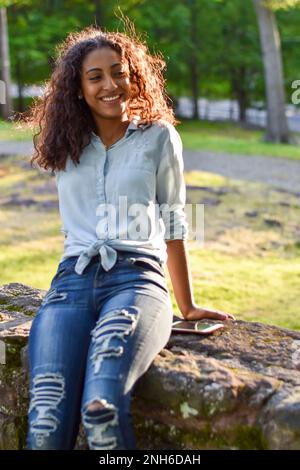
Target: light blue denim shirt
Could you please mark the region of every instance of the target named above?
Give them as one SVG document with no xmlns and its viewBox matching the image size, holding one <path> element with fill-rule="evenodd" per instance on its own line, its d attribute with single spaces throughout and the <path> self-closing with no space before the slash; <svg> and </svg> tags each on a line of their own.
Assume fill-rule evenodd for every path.
<svg viewBox="0 0 300 470">
<path fill-rule="evenodd" d="M 66 236 L 64 243 L 64 252 L 60 261 L 72 256 L 79 256 L 75 268 L 76 273 L 81 274 L 93 256 L 100 254 L 101 263 L 106 272 L 113 267 L 117 259 L 117 251 L 125 250 L 154 256 L 165 264 L 167 260 L 166 240 L 188 239 L 188 224 L 185 210 L 186 190 L 183 173 L 182 141 L 179 134 L 173 125 L 165 121 L 156 122 L 137 127 L 139 116 L 135 116 L 131 121 L 123 137 L 106 149 L 99 137 L 93 133 L 91 141 L 82 151 L 79 165 L 75 165 L 68 155 L 65 170 L 54 170 L 58 194 L 60 215 L 62 223 L 61 230 Z"/>
</svg>

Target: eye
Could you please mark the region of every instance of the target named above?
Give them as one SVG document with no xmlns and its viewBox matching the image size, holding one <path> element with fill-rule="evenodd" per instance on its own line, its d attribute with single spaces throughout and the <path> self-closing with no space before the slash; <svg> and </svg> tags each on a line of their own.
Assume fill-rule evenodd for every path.
<svg viewBox="0 0 300 470">
<path fill-rule="evenodd" d="M 120 72 L 116 72 L 115 75 L 117 76 L 121 76 L 125 75 L 125 72 L 123 71 L 118 71 Z M 90 80 L 97 80 L 101 78 L 101 76 L 95 76 L 89 79 Z"/>
</svg>

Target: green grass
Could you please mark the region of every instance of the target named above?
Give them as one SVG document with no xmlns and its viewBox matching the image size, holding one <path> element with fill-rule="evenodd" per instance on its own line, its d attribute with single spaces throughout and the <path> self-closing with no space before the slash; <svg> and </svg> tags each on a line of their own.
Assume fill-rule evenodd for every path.
<svg viewBox="0 0 300 470">
<path fill-rule="evenodd" d="M 300 278 L 300 253 L 299 234 L 300 200 L 296 195 L 273 190 L 260 183 L 246 183 L 210 173 L 193 171 L 185 174 L 186 185 L 207 187 L 211 190 L 199 189 L 187 191 L 188 203 L 203 203 L 204 198 L 218 199 L 219 203 L 215 205 L 204 204 L 205 214 L 205 241 L 202 247 L 197 240 L 190 239 L 188 243 L 195 301 L 201 306 L 219 309 L 233 313 L 237 319 L 260 322 L 300 330 L 300 309 L 298 297 Z M 61 223 L 57 209 L 44 210 L 37 206 L 24 207 L 10 205 L 2 207 L 0 215 L 0 285 L 16 282 L 47 290 L 55 273 L 63 251 L 64 236 L 60 231 Z M 54 178 L 46 174 L 40 174 L 36 170 L 20 168 L 21 157 L 0 158 L 0 202 L 17 192 L 23 198 L 31 197 L 39 202 L 58 199 L 53 186 Z M 167 280 L 175 313 L 179 315 L 169 275 L 166 269 Z M 266 224 L 265 219 L 270 219 L 278 222 L 277 227 Z M 254 218 L 246 214 L 252 211 L 258 213 Z"/>
<path fill-rule="evenodd" d="M 191 269 L 193 273 L 195 298 L 196 302 L 205 307 L 220 309 L 234 314 L 237 319 L 260 322 L 300 330 L 300 312 L 297 291 L 300 281 L 300 255 L 296 256 L 292 259 L 286 259 L 276 256 L 276 253 L 271 253 L 263 258 L 255 256 L 251 258 L 246 255 L 235 256 L 207 249 L 199 249 L 196 242 L 190 242 Z"/>
<path fill-rule="evenodd" d="M 45 236 L 39 239 L 34 239 L 30 242 L 20 243 L 15 247 L 10 245 L 2 246 L 0 256 L 1 270 L 0 283 L 1 285 L 13 282 L 17 282 L 37 288 L 48 290 L 50 286 L 51 280 L 55 274 L 61 253 L 63 249 L 63 235 L 59 236 L 54 234 L 52 229 L 52 236 Z"/>
<path fill-rule="evenodd" d="M 245 129 L 238 124 L 230 122 L 222 122 L 200 121 L 180 119 L 181 123 L 176 127 L 182 138 L 184 148 L 192 150 L 203 150 L 244 155 L 255 155 L 271 157 L 277 157 L 300 160 L 300 145 L 274 144 L 263 141 L 263 131 Z M 294 136 L 299 139 L 299 135 Z"/>
<path fill-rule="evenodd" d="M 0 120 L 0 141 L 17 141 L 32 140 L 32 132 L 29 128 L 27 129 L 25 128 L 21 129 L 14 123 L 7 122 L 2 120 Z"/>
</svg>

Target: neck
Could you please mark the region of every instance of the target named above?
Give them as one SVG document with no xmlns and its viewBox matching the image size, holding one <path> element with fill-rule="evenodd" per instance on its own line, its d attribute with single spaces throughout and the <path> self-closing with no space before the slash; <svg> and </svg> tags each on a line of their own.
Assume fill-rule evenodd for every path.
<svg viewBox="0 0 300 470">
<path fill-rule="evenodd" d="M 125 134 L 127 128 L 129 124 L 129 120 L 128 119 L 127 114 L 120 116 L 116 119 L 96 119 L 96 127 L 97 131 L 96 132 L 105 145 L 106 142 L 110 143 L 124 134 Z"/>
</svg>

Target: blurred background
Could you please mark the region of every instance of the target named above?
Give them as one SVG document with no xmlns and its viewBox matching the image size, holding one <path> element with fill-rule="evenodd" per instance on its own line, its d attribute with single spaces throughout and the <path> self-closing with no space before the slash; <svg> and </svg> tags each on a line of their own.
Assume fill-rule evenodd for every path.
<svg viewBox="0 0 300 470">
<path fill-rule="evenodd" d="M 142 35 L 152 53 L 161 52 L 167 64 L 165 75 L 170 102 L 180 123 L 177 127 L 183 141 L 187 203 L 204 205 L 204 246 L 191 237 L 189 244 L 195 299 L 200 305 L 232 312 L 239 319 L 269 323 L 300 330 L 300 308 L 298 298 L 300 275 L 300 74 L 298 52 L 300 45 L 300 2 L 296 0 L 121 0 L 43 0 L 0 1 L 0 228 L 0 285 L 17 282 L 48 290 L 63 251 L 64 236 L 62 232 L 54 177 L 30 167 L 29 160 L 32 150 L 32 135 L 29 129 L 19 129 L 12 119 L 15 113 L 26 111 L 34 98 L 42 93 L 44 84 L 53 70 L 56 45 L 70 33 L 93 23 L 108 30 L 122 30 L 121 13 L 133 21 L 137 32 Z M 167 275 L 174 307 L 174 314 L 178 314 L 169 277 Z"/>
</svg>

